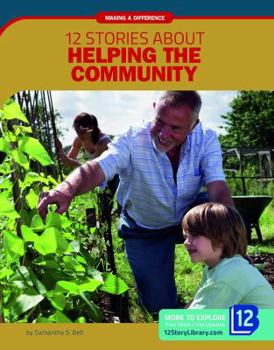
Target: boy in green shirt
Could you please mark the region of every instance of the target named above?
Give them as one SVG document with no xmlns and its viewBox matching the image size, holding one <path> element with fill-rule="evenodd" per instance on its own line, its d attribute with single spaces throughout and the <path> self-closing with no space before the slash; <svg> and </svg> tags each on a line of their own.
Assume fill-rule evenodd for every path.
<svg viewBox="0 0 274 350">
<path fill-rule="evenodd" d="M 260 308 L 274 308 L 274 292 L 271 286 L 261 273 L 247 260 L 245 260 L 247 245 L 245 226 L 240 215 L 235 209 L 216 203 L 205 203 L 191 209 L 184 217 L 182 223 L 182 227 L 185 240 L 185 246 L 193 263 L 201 262 L 206 264 L 202 283 L 189 307 L 193 309 L 199 309 L 210 308 L 214 309 L 227 308 L 236 304 L 253 304 Z"/>
</svg>

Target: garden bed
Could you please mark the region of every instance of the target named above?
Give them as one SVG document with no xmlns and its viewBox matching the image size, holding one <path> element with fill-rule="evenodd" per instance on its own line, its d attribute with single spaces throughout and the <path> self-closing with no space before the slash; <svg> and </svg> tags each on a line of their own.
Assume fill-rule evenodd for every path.
<svg viewBox="0 0 274 350">
<path fill-rule="evenodd" d="M 261 253 L 259 254 L 258 254 L 250 256 L 252 259 L 255 265 L 260 271 L 272 286 L 273 290 L 274 288 L 274 254 L 269 254 Z"/>
</svg>

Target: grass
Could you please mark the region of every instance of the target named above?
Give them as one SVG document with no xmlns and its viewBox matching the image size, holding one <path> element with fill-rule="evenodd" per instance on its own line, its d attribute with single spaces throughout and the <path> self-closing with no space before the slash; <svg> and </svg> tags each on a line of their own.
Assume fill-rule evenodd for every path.
<svg viewBox="0 0 274 350">
<path fill-rule="evenodd" d="M 259 225 L 262 233 L 263 241 L 262 243 L 258 242 L 257 235 L 254 229 L 252 231 L 252 237 L 251 235 L 252 240 L 251 244 L 249 247 L 248 252 L 253 253 L 259 253 L 274 254 L 274 199 L 270 204 L 264 211 L 259 221 Z"/>
<path fill-rule="evenodd" d="M 270 205 L 266 208 L 261 217 L 259 221 L 260 228 L 261 226 L 262 228 L 262 232 L 264 239 L 268 240 L 269 239 L 273 239 L 274 235 L 274 200 L 273 200 Z"/>
<path fill-rule="evenodd" d="M 265 209 L 259 220 L 259 224 L 262 234 L 263 240 L 262 244 L 257 241 L 257 235 L 254 229 L 252 235 L 252 246 L 251 250 L 254 249 L 260 252 L 270 253 L 274 254 L 274 182 L 270 182 L 267 186 L 254 186 L 254 191 L 250 194 L 264 194 L 272 196 L 273 200 L 270 203 Z"/>
<path fill-rule="evenodd" d="M 175 256 L 175 277 L 177 288 L 177 292 L 180 300 L 184 303 L 188 303 L 193 297 L 200 283 L 202 276 L 202 264 L 192 264 L 190 260 L 189 256 L 183 244 L 176 245 Z"/>
</svg>

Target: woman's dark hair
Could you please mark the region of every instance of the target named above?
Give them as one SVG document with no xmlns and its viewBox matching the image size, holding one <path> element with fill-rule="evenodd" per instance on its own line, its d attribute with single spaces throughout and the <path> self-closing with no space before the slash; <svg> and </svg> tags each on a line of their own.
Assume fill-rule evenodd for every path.
<svg viewBox="0 0 274 350">
<path fill-rule="evenodd" d="M 91 140 L 95 145 L 99 139 L 100 133 L 101 131 L 98 126 L 98 122 L 96 117 L 94 115 L 83 112 L 75 117 L 73 124 L 73 126 L 77 133 L 80 132 L 81 133 L 89 132 L 91 128 L 93 132 L 90 132 L 91 136 Z"/>
</svg>

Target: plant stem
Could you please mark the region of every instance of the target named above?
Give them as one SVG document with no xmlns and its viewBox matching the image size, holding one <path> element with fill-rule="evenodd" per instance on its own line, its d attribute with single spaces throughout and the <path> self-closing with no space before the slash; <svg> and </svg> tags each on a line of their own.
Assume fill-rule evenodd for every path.
<svg viewBox="0 0 274 350">
<path fill-rule="evenodd" d="M 3 300 L 3 296 L 2 298 L 3 293 L 3 289 L 1 286 L 0 291 L 0 310 L 3 310 L 0 313 L 0 323 L 5 323 L 4 316 Z"/>
</svg>

